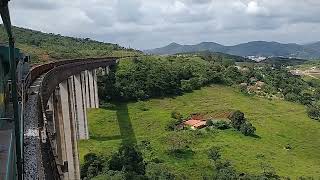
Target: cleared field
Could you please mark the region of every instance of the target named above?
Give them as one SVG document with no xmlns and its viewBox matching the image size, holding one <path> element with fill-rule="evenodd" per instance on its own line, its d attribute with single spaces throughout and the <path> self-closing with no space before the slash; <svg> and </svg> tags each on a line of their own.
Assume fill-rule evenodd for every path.
<svg viewBox="0 0 320 180">
<path fill-rule="evenodd" d="M 108 155 L 116 151 L 121 141 L 141 144 L 145 139 L 151 143 L 152 150 L 143 151 L 146 160 L 157 158 L 162 160 L 180 177 L 184 176 L 188 179 L 201 179 L 202 175 L 210 173 L 212 166 L 207 157 L 207 151 L 212 146 L 219 146 L 222 150 L 222 158 L 230 160 L 239 171 L 253 173 L 262 173 L 262 166 L 268 165 L 273 167 L 279 175 L 294 178 L 301 176 L 312 176 L 320 179 L 320 123 L 312 120 L 307 117 L 304 106 L 284 101 L 269 100 L 261 98 L 245 96 L 231 88 L 220 86 L 211 86 L 175 98 L 155 99 L 144 102 L 118 104 L 115 110 L 106 110 L 98 109 L 89 111 L 89 128 L 91 139 L 79 142 L 81 161 L 86 153 L 93 152 Z M 202 131 L 171 132 L 165 131 L 165 127 L 171 116 L 171 112 L 175 110 L 187 115 L 194 112 L 217 112 L 240 109 L 257 129 L 258 138 L 247 137 L 233 130 L 218 131 Z M 190 146 L 194 152 L 181 158 L 176 158 L 168 155 L 166 151 L 168 146 L 166 139 L 179 133 L 190 138 Z M 291 150 L 284 149 L 287 144 L 292 146 Z"/>
</svg>

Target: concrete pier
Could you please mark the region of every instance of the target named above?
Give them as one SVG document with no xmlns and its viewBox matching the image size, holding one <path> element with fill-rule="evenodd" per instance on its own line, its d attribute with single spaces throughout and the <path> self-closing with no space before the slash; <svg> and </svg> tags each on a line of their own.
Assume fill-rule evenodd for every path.
<svg viewBox="0 0 320 180">
<path fill-rule="evenodd" d="M 70 77 L 61 83 L 59 85 L 54 92 L 48 102 L 47 109 L 48 111 L 52 112 L 53 124 L 52 132 L 54 132 L 55 152 L 58 160 L 58 164 L 63 168 L 63 179 L 80 179 L 79 153 L 78 152 L 77 141 L 84 139 L 89 139 L 89 135 L 87 115 L 87 108 L 99 108 L 98 90 L 97 79 L 97 73 L 95 69 L 91 71 L 84 71 L 76 75 Z"/>
<path fill-rule="evenodd" d="M 73 94 L 74 96 L 73 90 L 74 92 L 72 80 L 71 78 L 66 81 L 60 84 L 60 92 L 61 102 L 62 114 L 63 124 L 64 128 L 63 129 L 65 141 L 65 144 L 61 146 L 65 146 L 65 151 L 68 167 L 68 172 L 64 174 L 66 179 L 80 179 L 79 157 L 77 144 L 75 118 L 74 100 Z"/>
</svg>

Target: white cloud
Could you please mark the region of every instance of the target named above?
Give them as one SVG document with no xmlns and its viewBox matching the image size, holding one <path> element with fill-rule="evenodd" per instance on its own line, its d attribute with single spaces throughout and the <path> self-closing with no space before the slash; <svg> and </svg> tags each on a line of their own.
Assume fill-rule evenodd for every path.
<svg viewBox="0 0 320 180">
<path fill-rule="evenodd" d="M 259 6 L 258 2 L 256 1 L 250 1 L 247 6 L 246 11 L 248 14 L 257 15 L 267 15 L 268 13 L 267 9 L 263 7 Z"/>
<path fill-rule="evenodd" d="M 202 41 L 215 41 L 226 44 L 231 44 L 253 40 L 275 40 L 292 42 L 313 41 L 320 38 L 320 34 L 307 28 L 319 29 L 320 25 L 320 1 L 314 0 L 201 0 L 92 0 L 75 0 L 71 1 L 59 0 L 15 0 L 10 2 L 12 18 L 13 24 L 42 31 L 58 33 L 65 35 L 88 37 L 104 41 L 109 41 L 127 46 L 138 48 L 151 48 L 167 44 L 173 41 L 183 43 L 196 43 Z"/>
</svg>

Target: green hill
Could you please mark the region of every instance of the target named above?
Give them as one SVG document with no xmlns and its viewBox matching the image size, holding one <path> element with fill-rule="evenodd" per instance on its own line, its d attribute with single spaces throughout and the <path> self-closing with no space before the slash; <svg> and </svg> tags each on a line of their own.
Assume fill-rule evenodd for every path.
<svg viewBox="0 0 320 180">
<path fill-rule="evenodd" d="M 132 49 L 127 49 L 115 44 L 100 42 L 86 38 L 84 39 L 80 38 L 68 37 L 57 34 L 45 33 L 28 29 L 16 27 L 13 27 L 13 31 L 15 36 L 16 46 L 22 50 L 25 53 L 30 55 L 33 63 L 44 62 L 51 60 L 60 59 L 83 58 L 94 57 L 117 56 L 135 54 L 142 53 Z M 0 27 L 0 43 L 4 43 L 7 42 L 7 36 L 3 24 Z"/>
</svg>

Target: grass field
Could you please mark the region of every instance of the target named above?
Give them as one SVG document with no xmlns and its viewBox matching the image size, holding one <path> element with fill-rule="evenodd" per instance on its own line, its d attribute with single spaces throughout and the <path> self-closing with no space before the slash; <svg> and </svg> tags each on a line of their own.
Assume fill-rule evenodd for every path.
<svg viewBox="0 0 320 180">
<path fill-rule="evenodd" d="M 151 143 L 152 150 L 143 151 L 146 160 L 157 158 L 161 160 L 180 177 L 186 176 L 190 179 L 201 179 L 202 175 L 210 173 L 212 166 L 207 157 L 207 151 L 212 146 L 219 146 L 222 150 L 222 158 L 230 160 L 237 170 L 256 174 L 262 172 L 262 163 L 273 167 L 279 175 L 294 178 L 301 176 L 312 176 L 320 179 L 320 123 L 312 120 L 307 117 L 304 106 L 288 102 L 246 96 L 229 87 L 213 86 L 174 98 L 154 99 L 144 102 L 118 104 L 115 110 L 106 110 L 98 109 L 89 111 L 89 129 L 91 139 L 79 142 L 81 161 L 86 153 L 92 152 L 109 155 L 116 151 L 121 142 L 131 142 L 140 144 L 144 139 Z M 244 112 L 249 121 L 256 127 L 259 138 L 247 137 L 233 130 L 218 131 L 209 131 L 201 130 L 200 133 L 196 131 L 172 132 L 166 131 L 165 127 L 171 116 L 171 112 L 175 110 L 187 115 L 193 112 L 219 112 L 227 110 L 239 110 Z M 179 132 L 191 139 L 190 146 L 194 152 L 182 158 L 176 158 L 167 154 L 167 146 L 166 139 L 171 136 L 175 136 Z M 293 148 L 287 151 L 284 147 L 289 143 Z M 145 106 L 150 110 L 144 112 Z"/>
</svg>

